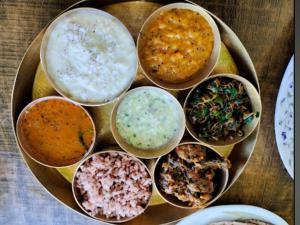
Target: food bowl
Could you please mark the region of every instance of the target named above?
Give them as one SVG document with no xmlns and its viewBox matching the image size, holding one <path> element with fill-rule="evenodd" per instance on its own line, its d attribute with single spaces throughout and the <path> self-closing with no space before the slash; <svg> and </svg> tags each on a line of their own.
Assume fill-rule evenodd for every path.
<svg viewBox="0 0 300 225">
<path fill-rule="evenodd" d="M 73 195 L 80 208 L 87 214 L 98 220 L 110 223 L 122 223 L 133 219 L 143 213 L 149 205 L 153 189 L 153 182 L 149 171 L 145 164 L 135 157 L 127 153 L 121 151 L 116 148 L 111 147 L 110 150 L 107 150 L 95 153 L 79 164 L 73 177 L 72 186 Z M 116 198 L 119 196 L 119 204 L 117 200 L 113 201 L 115 205 L 122 204 L 122 207 L 113 206 L 111 205 L 112 197 L 109 197 L 111 203 L 105 203 L 105 199 L 109 193 L 113 193 L 116 188 L 118 193 L 112 196 Z M 100 189 L 93 194 L 93 201 L 89 201 L 88 196 L 92 195 L 91 193 L 87 194 L 93 187 L 98 187 L 93 178 L 95 171 L 97 171 L 98 184 Z M 118 185 L 125 185 L 128 190 L 130 185 L 127 184 L 131 182 L 131 192 L 127 194 L 132 198 L 125 198 L 123 187 Z M 139 173 L 142 168 L 147 175 L 147 177 L 135 177 L 134 172 Z M 115 170 L 123 168 L 123 172 L 128 174 L 123 174 L 123 178 L 117 178 L 115 172 L 121 177 L 120 170 L 116 172 Z M 94 204 L 98 205 L 92 209 L 97 210 L 102 207 L 102 215 L 100 210 L 93 213 L 92 215 L 91 205 Z M 134 209 L 137 210 L 139 209 L 138 215 L 128 216 Z M 117 218 L 116 213 L 120 213 L 122 209 L 125 214 L 121 218 Z M 136 199 L 135 205 L 130 205 L 131 209 L 124 212 L 126 207 L 134 201 Z M 133 190 L 137 186 L 141 185 L 144 187 L 138 191 Z M 104 213 L 115 213 L 115 215 L 106 217 Z M 89 187 L 87 182 L 93 181 L 95 182 Z M 141 193 L 144 188 L 144 192 L 150 191 L 151 192 L 143 195 Z M 97 194 L 102 200 L 96 200 Z M 128 178 L 128 182 L 125 182 L 124 177 Z M 108 163 L 113 164 L 108 166 L 103 165 Z M 149 195 L 147 199 L 141 199 L 146 196 Z M 132 165 L 134 160 L 136 164 Z M 120 163 L 119 167 L 115 166 Z M 100 179 L 101 173 L 103 177 Z M 132 186 L 132 182 L 136 183 Z M 144 178 L 143 182 L 140 180 Z M 142 203 L 137 201 L 144 201 Z M 108 161 L 112 159 L 114 161 Z"/>
<path fill-rule="evenodd" d="M 209 180 L 204 180 L 202 173 L 204 173 L 204 167 L 200 169 L 202 175 L 198 177 L 199 171 L 195 172 L 192 179 L 190 176 L 191 172 L 183 171 L 183 167 L 179 165 L 187 165 L 191 163 L 191 161 L 183 163 L 185 160 L 182 158 L 179 159 L 175 148 L 172 152 L 159 158 L 156 163 L 154 169 L 154 183 L 157 190 L 159 194 L 165 201 L 174 206 L 181 208 L 189 209 L 194 208 L 204 208 L 208 206 L 218 199 L 222 194 L 226 187 L 228 181 L 229 175 L 230 162 L 227 160 L 220 161 L 224 165 L 219 168 L 214 170 L 215 175 Z M 222 159 L 218 152 L 214 150 L 210 147 L 203 145 L 197 142 L 181 142 L 177 147 L 179 148 L 193 146 L 206 149 L 206 153 L 205 158 L 202 158 L 201 161 L 210 161 L 218 159 Z M 186 198 L 186 200 L 182 201 L 176 196 L 174 194 L 178 189 L 182 190 L 194 190 L 198 195 L 201 194 L 197 199 L 200 201 L 195 204 L 189 204 L 190 197 L 179 197 L 183 199 Z M 167 189 L 171 193 L 167 193 L 162 190 L 162 183 L 160 182 L 161 176 L 161 172 L 164 176 L 164 185 L 166 185 L 167 178 L 171 180 Z M 204 182 L 208 182 L 214 185 L 214 189 L 207 191 L 211 193 L 198 192 L 201 190 L 202 192 L 206 188 Z M 176 183 L 176 181 L 185 182 L 183 186 L 173 189 L 172 188 Z M 182 157 L 188 156 L 187 159 L 189 160 L 193 160 L 191 156 L 187 154 L 183 154 Z M 166 171 L 165 167 L 175 166 L 170 170 Z M 190 183 L 192 189 L 186 184 L 187 179 Z M 207 199 L 204 201 L 199 199 L 200 196 Z M 201 166 L 200 160 L 193 161 L 196 162 Z M 168 164 L 167 162 L 172 155 L 171 162 L 170 160 Z M 168 171 L 174 172 L 175 170 L 178 171 L 173 174 Z M 179 160 L 180 164 L 176 160 L 176 156 Z M 178 193 L 179 195 L 183 196 L 183 193 Z M 207 194 L 210 195 L 209 200 L 207 197 Z M 189 150 L 190 155 L 193 152 Z M 190 168 L 196 168 L 194 165 Z M 196 179 L 200 179 L 197 181 L 201 183 L 197 183 Z M 203 157 L 203 155 L 199 156 L 197 157 Z M 180 151 L 184 153 L 184 150 Z M 172 178 L 168 178 L 169 175 Z M 173 165 L 170 164 L 172 161 Z M 195 155 L 193 155 L 195 160 Z M 199 187 L 202 185 L 201 189 Z"/>
<path fill-rule="evenodd" d="M 186 125 L 187 129 L 192 136 L 197 140 L 202 143 L 207 144 L 211 146 L 224 146 L 236 144 L 242 141 L 246 138 L 252 133 L 259 123 L 262 109 L 261 99 L 255 87 L 247 80 L 241 76 L 230 74 L 217 74 L 209 77 L 191 90 L 187 96 L 184 103 L 184 109 L 186 117 Z M 201 137 L 197 134 L 196 125 L 203 130 L 200 132 L 206 132 L 209 127 L 206 128 L 209 119 L 214 122 L 209 125 L 212 127 L 217 123 L 221 124 L 225 126 L 226 124 L 235 112 L 234 110 L 239 109 L 243 106 L 244 107 L 246 105 L 240 105 L 244 102 L 240 99 L 235 100 L 241 102 L 239 107 L 237 103 L 233 103 L 233 109 L 228 115 L 230 115 L 227 119 L 227 113 L 225 119 L 221 117 L 221 123 L 218 116 L 223 114 L 220 113 L 221 109 L 225 109 L 225 105 L 223 106 L 224 99 L 218 96 L 220 94 L 215 94 L 211 91 L 212 94 L 211 99 L 217 103 L 215 104 L 220 104 L 221 108 L 216 111 L 218 115 L 214 115 L 214 117 L 211 117 L 210 111 L 214 106 L 207 106 L 207 115 L 203 119 L 204 122 L 199 122 L 201 126 L 197 124 L 193 125 L 191 121 L 190 114 L 191 106 L 189 106 L 192 97 L 196 92 L 197 89 L 207 87 L 208 83 L 214 80 L 215 78 L 219 78 L 219 80 L 225 79 L 229 80 L 233 80 L 237 81 L 242 84 L 243 88 L 243 92 L 249 99 L 248 105 L 251 105 L 252 110 L 253 114 L 243 114 L 242 122 L 238 122 L 241 124 L 241 129 L 237 129 L 235 136 L 231 136 L 230 133 L 234 128 L 230 128 L 231 130 L 226 136 L 214 137 L 209 133 L 205 133 L 206 137 L 203 134 Z M 201 108 L 199 116 L 201 118 L 193 117 L 196 121 L 200 120 L 201 121 L 203 109 Z M 209 99 L 205 100 L 204 98 L 203 104 L 207 104 L 210 100 Z M 234 89 L 234 93 L 228 93 L 238 95 L 238 90 Z M 218 122 L 214 121 L 218 117 Z M 232 121 L 232 126 L 235 121 Z M 233 102 L 231 100 L 230 104 Z M 195 107 L 193 105 L 192 109 Z M 249 115 L 249 117 L 245 116 Z"/>
<path fill-rule="evenodd" d="M 49 96 L 47 97 L 39 98 L 30 103 L 23 109 L 18 118 L 16 126 L 16 131 L 18 140 L 23 151 L 33 160 L 45 166 L 59 168 L 73 165 L 79 162 L 91 152 L 95 143 L 96 137 L 96 130 L 93 120 L 87 111 L 79 105 L 65 98 L 56 96 Z"/>
<path fill-rule="evenodd" d="M 177 146 L 183 136 L 185 129 L 185 119 L 183 110 L 177 99 L 168 92 L 156 87 L 146 86 L 133 89 L 126 93 L 115 105 L 112 111 L 111 118 L 111 131 L 116 141 L 122 149 L 136 156 L 143 158 L 154 158 L 166 154 Z"/>
<path fill-rule="evenodd" d="M 138 62 L 134 40 L 125 26 L 115 17 L 108 13 L 98 9 L 85 7 L 71 10 L 64 13 L 55 19 L 48 27 L 43 37 L 40 50 L 40 57 L 42 66 L 49 81 L 58 93 L 80 104 L 88 106 L 98 106 L 111 102 L 128 90 L 132 83 L 136 75 L 138 67 Z"/>
<path fill-rule="evenodd" d="M 186 3 L 173 3 L 161 7 L 152 13 L 145 21 L 139 33 L 137 41 L 137 48 L 140 65 L 143 72 L 147 78 L 155 84 L 163 88 L 171 90 L 182 90 L 190 88 L 197 84 L 207 77 L 212 71 L 217 62 L 220 51 L 221 45 L 220 33 L 216 24 L 210 15 L 204 9 L 197 5 Z M 190 10 L 198 14 L 189 14 L 199 17 L 203 23 L 201 26 L 196 28 L 202 32 L 193 29 L 196 25 L 201 23 L 198 20 L 192 29 L 187 34 L 183 33 L 187 30 L 179 27 L 172 14 L 168 19 L 162 17 L 162 13 L 172 13 L 172 10 Z M 186 18 L 182 16 L 184 18 L 178 17 L 178 21 L 182 26 L 186 24 L 191 27 L 190 23 L 197 19 L 191 18 Z M 172 67 L 180 65 L 181 69 L 177 71 Z M 178 44 L 174 43 L 175 38 L 181 39 Z M 204 46 L 201 44 L 206 41 L 210 44 Z M 175 24 L 173 29 L 169 28 L 171 23 Z M 190 13 L 190 11 L 182 11 L 182 13 Z M 176 29 L 184 29 L 181 31 L 176 32 Z M 146 36 L 152 34 L 151 38 Z M 175 16 L 179 13 L 176 11 Z"/>
</svg>

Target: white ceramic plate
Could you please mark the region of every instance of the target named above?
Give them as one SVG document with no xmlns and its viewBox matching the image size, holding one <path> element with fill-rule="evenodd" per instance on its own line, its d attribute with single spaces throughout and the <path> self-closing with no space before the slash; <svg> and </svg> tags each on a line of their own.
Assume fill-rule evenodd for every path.
<svg viewBox="0 0 300 225">
<path fill-rule="evenodd" d="M 224 205 L 220 206 L 217 206 L 206 208 L 195 213 L 187 217 L 176 225 L 208 225 L 211 223 L 215 222 L 230 221 L 248 219 L 254 219 L 259 220 L 276 225 L 287 225 L 289 224 L 277 215 L 265 209 L 254 206 L 248 205 Z"/>
<path fill-rule="evenodd" d="M 294 178 L 294 56 L 292 56 L 284 74 L 277 97 L 275 113 L 275 129 L 276 141 L 279 152 L 284 165 L 291 177 Z"/>
</svg>

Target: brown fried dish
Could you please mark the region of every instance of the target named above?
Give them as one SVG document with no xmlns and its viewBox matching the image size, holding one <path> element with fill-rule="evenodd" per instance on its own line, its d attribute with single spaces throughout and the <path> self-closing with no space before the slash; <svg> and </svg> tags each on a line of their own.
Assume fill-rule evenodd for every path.
<svg viewBox="0 0 300 225">
<path fill-rule="evenodd" d="M 214 158 L 215 159 L 208 159 L 206 147 L 194 144 L 186 144 L 177 147 L 175 151 L 171 152 L 162 163 L 159 182 L 160 189 L 167 194 L 174 196 L 181 201 L 186 203 L 192 207 L 198 207 L 210 201 L 213 197 L 213 193 L 216 187 L 215 175 L 217 170 L 230 167 L 230 163 L 228 159 L 223 160 Z"/>
</svg>

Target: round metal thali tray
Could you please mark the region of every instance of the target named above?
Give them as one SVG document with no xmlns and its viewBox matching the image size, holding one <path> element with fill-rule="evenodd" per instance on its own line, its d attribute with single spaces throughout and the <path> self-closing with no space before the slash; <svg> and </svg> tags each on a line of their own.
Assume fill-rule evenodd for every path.
<svg viewBox="0 0 300 225">
<path fill-rule="evenodd" d="M 36 84 L 36 74 L 39 75 L 40 51 L 40 46 L 45 31 L 45 27 L 37 36 L 29 47 L 24 56 L 18 70 L 16 77 L 12 95 L 12 119 L 15 134 L 15 126 L 19 114 L 26 105 L 34 99 L 40 97 L 50 95 L 58 95 L 44 77 L 39 77 L 39 84 Z M 173 2 L 171 1 L 134 1 L 89 0 L 85 1 L 81 1 L 69 7 L 66 11 L 74 8 L 83 7 L 91 7 L 103 10 L 118 18 L 128 29 L 136 42 L 139 31 L 147 17 L 155 10 L 165 4 Z M 37 163 L 27 156 L 19 147 L 21 153 L 29 169 L 47 191 L 60 202 L 79 213 L 86 216 L 76 203 L 72 194 L 71 184 L 63 177 L 57 169 L 52 168 L 48 168 Z M 221 35 L 222 42 L 226 45 L 239 69 L 239 73 L 248 80 L 259 90 L 259 86 L 256 72 L 253 64 L 246 50 L 241 42 L 235 34 L 227 25 L 214 15 L 209 12 L 217 24 Z M 227 157 L 232 162 L 232 166 L 229 171 L 229 177 L 228 184 L 225 190 L 225 193 L 237 179 L 243 171 L 254 149 L 256 143 L 259 130 L 259 124 L 252 134 L 241 142 L 233 146 L 216 148 L 222 156 Z M 166 203 L 164 204 L 154 204 L 148 207 L 145 213 L 130 221 L 125 224 L 134 224 L 149 225 L 169 223 L 179 220 L 198 210 L 196 209 L 180 209 Z M 115 145 L 117 145 L 111 134 L 109 127 L 109 115 L 114 103 L 103 106 L 95 107 L 88 107 L 87 109 L 95 120 L 97 133 L 97 140 L 95 150 Z M 131 88 L 146 85 L 153 85 L 145 77 L 139 69 L 136 79 Z M 189 90 L 173 93 L 179 100 L 182 103 Z M 194 140 L 186 133 L 183 139 L 188 140 Z M 150 165 L 155 163 L 154 159 L 147 162 Z"/>
</svg>

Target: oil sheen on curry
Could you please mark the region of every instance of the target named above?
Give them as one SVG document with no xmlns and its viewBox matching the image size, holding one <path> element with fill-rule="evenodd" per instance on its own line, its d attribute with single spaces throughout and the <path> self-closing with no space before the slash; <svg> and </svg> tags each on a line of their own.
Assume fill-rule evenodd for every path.
<svg viewBox="0 0 300 225">
<path fill-rule="evenodd" d="M 166 83 L 178 83 L 187 81 L 191 79 L 206 66 L 211 55 L 214 43 L 214 37 L 212 29 L 206 19 L 198 13 L 188 9 L 171 9 L 171 10 L 163 12 L 150 22 L 144 33 L 141 34 L 141 47 L 139 52 L 141 63 L 148 74 Z"/>
<path fill-rule="evenodd" d="M 87 113 L 80 107 L 63 99 L 55 98 L 53 99 L 44 100 L 33 105 L 23 112 L 19 118 L 18 135 L 24 149 L 30 156 L 40 162 L 50 166 L 59 167 L 71 165 L 81 160 L 88 151 L 92 144 L 94 139 L 94 127 L 91 119 Z"/>
</svg>

